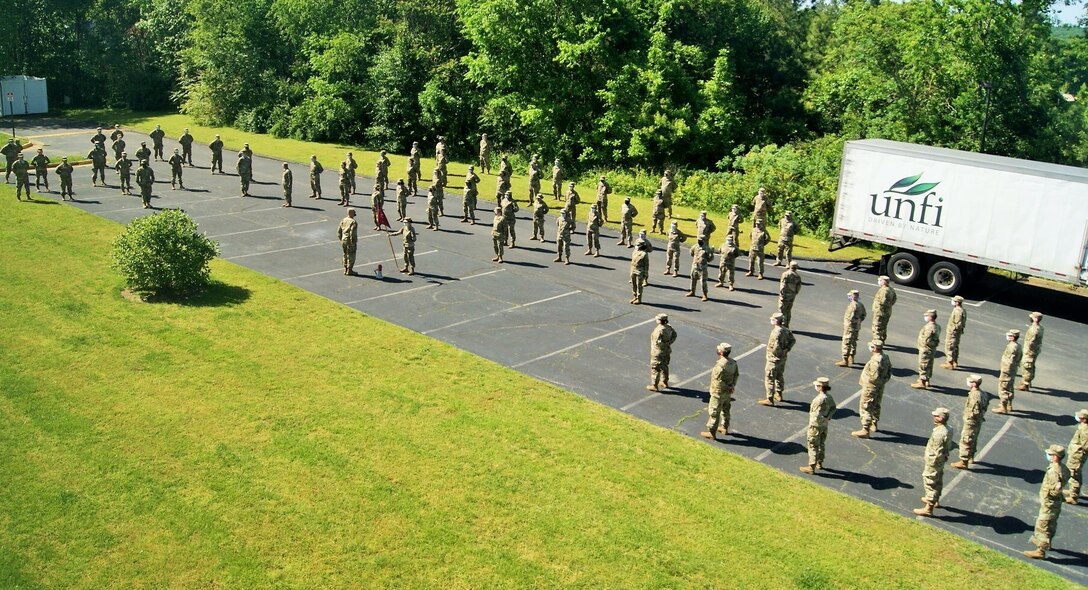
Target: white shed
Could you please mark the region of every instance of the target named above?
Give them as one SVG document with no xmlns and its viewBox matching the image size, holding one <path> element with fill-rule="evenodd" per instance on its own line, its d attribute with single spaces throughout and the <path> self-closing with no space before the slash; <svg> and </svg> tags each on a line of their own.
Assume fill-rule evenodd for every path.
<svg viewBox="0 0 1088 590">
<path fill-rule="evenodd" d="M 3 115 L 15 115 L 47 113 L 48 109 L 47 84 L 46 79 L 29 76 L 6 76 L 0 78 L 0 107 L 2 107 Z"/>
</svg>

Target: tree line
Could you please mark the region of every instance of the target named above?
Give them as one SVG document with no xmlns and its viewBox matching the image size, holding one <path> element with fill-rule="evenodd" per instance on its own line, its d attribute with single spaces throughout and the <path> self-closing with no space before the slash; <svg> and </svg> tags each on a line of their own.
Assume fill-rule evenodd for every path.
<svg viewBox="0 0 1088 590">
<path fill-rule="evenodd" d="M 179 108 L 201 122 L 316 141 L 333 141 L 404 152 L 414 140 L 429 144 L 441 133 L 455 157 L 473 157 L 481 131 L 518 162 L 537 152 L 547 160 L 559 156 L 574 173 L 620 170 L 635 193 L 650 191 L 663 167 L 680 170 L 679 201 L 725 207 L 758 183 L 792 197 L 775 207 L 801 209 L 800 223 L 811 230 L 826 227 L 843 139 L 878 137 L 1076 165 L 1088 163 L 1088 40 L 1082 28 L 1055 35 L 1049 12 L 1054 0 L 361 0 L 47 0 L 13 12 L 0 25 L 8 72 L 49 77 L 51 103 L 140 109 Z"/>
</svg>

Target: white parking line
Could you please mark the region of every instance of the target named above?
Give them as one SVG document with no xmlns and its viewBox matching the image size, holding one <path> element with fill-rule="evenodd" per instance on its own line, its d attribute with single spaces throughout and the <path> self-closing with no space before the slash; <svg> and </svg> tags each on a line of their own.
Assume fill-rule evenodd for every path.
<svg viewBox="0 0 1088 590">
<path fill-rule="evenodd" d="M 808 429 L 807 424 L 806 427 L 797 432 L 790 437 L 780 442 L 780 443 L 756 456 L 755 460 L 761 462 L 777 450 L 783 447 L 787 444 L 803 436 L 807 433 Z M 862 391 L 860 389 L 851 396 L 837 405 L 840 408 L 846 407 L 861 395 Z"/>
<path fill-rule="evenodd" d="M 558 355 L 598 340 L 612 336 L 656 321 L 655 317 L 650 319 L 594 337 L 541 356 L 512 365 L 511 368 L 517 368 Z"/>
<path fill-rule="evenodd" d="M 981 460 L 995 444 L 1010 428 L 1013 423 L 1016 419 L 1015 417 L 1010 417 L 996 434 L 981 450 L 975 457 L 975 461 Z M 951 491 L 967 474 L 968 470 L 962 470 L 943 490 L 942 497 L 946 497 Z"/>
<path fill-rule="evenodd" d="M 224 258 L 224 260 L 234 260 L 251 257 L 309 248 L 334 244 L 340 244 L 339 240 L 334 240 L 323 242 L 279 249 L 267 251 L 256 252 L 232 256 Z M 376 233 L 361 236 L 357 239 L 361 240 L 385 234 L 382 233 Z"/>
<path fill-rule="evenodd" d="M 293 281 L 294 280 L 338 272 L 343 272 L 343 267 L 326 270 L 279 279 L 285 282 Z M 390 258 L 389 259 L 365 261 L 366 262 L 357 262 L 356 266 L 361 266 L 369 264 L 376 264 L 397 261 L 399 262 L 399 258 L 396 259 Z M 438 252 L 438 250 L 428 250 L 428 251 L 417 253 L 416 256 L 421 256 Z M 373 237 L 381 234 L 373 234 L 364 237 Z"/>
<path fill-rule="evenodd" d="M 353 305 L 392 296 L 413 292 L 446 284 L 446 282 L 432 281 L 427 284 L 418 287 L 387 293 L 353 301 L 346 302 L 345 305 Z M 479 277 L 501 272 L 505 269 L 497 269 L 489 271 L 454 279 L 447 282 L 459 282 L 468 280 Z M 436 249 L 415 254 L 420 256 L 440 251 Z M 377 261 L 374 263 L 392 261 L 393 259 Z"/>
<path fill-rule="evenodd" d="M 424 335 L 429 335 L 439 331 L 481 320 L 485 318 L 509 312 L 558 299 L 582 292 L 579 290 L 573 291 L 550 297 L 522 304 L 517 305 L 481 316 L 464 320 L 429 330 L 421 332 Z"/>
<path fill-rule="evenodd" d="M 246 230 L 206 236 L 211 239 L 244 234 L 273 230 L 291 228 L 306 225 L 325 222 L 328 220 L 313 220 L 315 221 L 301 222 L 303 223 L 290 224 Z"/>
<path fill-rule="evenodd" d="M 626 411 L 647 401 L 663 395 L 663 392 L 655 392 L 620 408 L 621 411 Z M 710 374 L 714 367 L 704 371 L 674 385 L 672 389 L 678 389 L 694 381 L 702 378 Z M 760 345 L 734 358 L 735 361 L 739 361 L 744 358 L 766 347 L 766 344 L 760 344 Z"/>
<path fill-rule="evenodd" d="M 899 292 L 922 297 L 944 301 L 947 301 L 951 298 L 935 294 L 922 292 L 905 287 L 898 284 L 895 288 Z M 864 285 L 875 286 L 873 281 L 863 281 L 844 277 L 836 276 L 835 280 L 845 281 Z M 971 306 L 977 308 L 982 306 L 989 298 L 974 302 L 963 301 L 963 305 Z"/>
</svg>

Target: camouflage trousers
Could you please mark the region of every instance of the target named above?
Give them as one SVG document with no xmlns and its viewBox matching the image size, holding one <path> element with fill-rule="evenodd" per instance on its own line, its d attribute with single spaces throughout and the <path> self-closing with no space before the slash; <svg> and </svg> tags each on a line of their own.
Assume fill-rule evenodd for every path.
<svg viewBox="0 0 1088 590">
<path fill-rule="evenodd" d="M 631 274 L 630 277 L 632 288 L 633 300 L 637 302 L 641 302 L 644 288 L 644 275 L 636 272 Z"/>
<path fill-rule="evenodd" d="M 784 388 L 784 382 L 785 358 L 781 359 L 767 359 L 765 367 L 765 396 L 768 401 L 775 401 L 776 398 L 781 399 Z"/>
<path fill-rule="evenodd" d="M 879 310 L 874 310 L 874 313 L 872 323 L 872 336 L 874 340 L 886 341 L 887 331 L 887 327 L 891 316 L 890 312 L 882 312 Z"/>
<path fill-rule="evenodd" d="M 864 387 L 860 398 L 859 409 L 861 428 L 864 430 L 871 430 L 875 428 L 880 419 L 882 399 L 883 395 L 883 387 Z"/>
<path fill-rule="evenodd" d="M 972 461 L 976 452 L 979 435 L 982 425 L 982 421 L 965 421 L 961 433 L 959 444 L 959 456 L 962 461 L 967 462 Z"/>
<path fill-rule="evenodd" d="M 730 392 L 711 392 L 708 408 L 708 419 L 706 425 L 707 431 L 714 433 L 719 427 L 727 432 L 730 426 L 731 400 L 731 396 Z"/>
<path fill-rule="evenodd" d="M 356 261 L 357 243 L 346 241 L 341 242 L 343 253 L 343 264 L 345 272 L 351 272 Z"/>
<path fill-rule="evenodd" d="M 784 265 L 788 267 L 792 261 L 793 243 L 792 241 L 779 242 L 776 257 L 776 262 L 780 261 L 784 263 Z"/>
<path fill-rule="evenodd" d="M 475 223 L 476 219 L 476 213 L 477 195 L 469 193 L 465 195 L 463 199 L 463 219 L 469 220 Z"/>
<path fill-rule="evenodd" d="M 933 370 L 934 350 L 924 347 L 918 351 L 918 371 L 920 380 L 927 382 L 931 379 Z"/>
<path fill-rule="evenodd" d="M 777 311 L 783 315 L 781 326 L 789 327 L 790 323 L 792 308 L 795 300 L 795 296 L 789 296 L 787 297 L 780 294 L 778 301 L 778 307 Z"/>
<path fill-rule="evenodd" d="M 506 238 L 508 242 L 511 247 L 515 246 L 516 238 L 516 231 L 515 227 L 516 223 L 516 218 L 511 214 L 506 220 Z"/>
<path fill-rule="evenodd" d="M 538 240 L 544 241 L 544 231 L 546 218 L 542 216 L 538 217 L 534 216 L 533 221 L 533 238 L 540 239 Z"/>
<path fill-rule="evenodd" d="M 727 262 L 724 256 L 719 264 L 718 285 L 733 286 L 735 278 L 735 260 L 730 260 Z"/>
<path fill-rule="evenodd" d="M 842 353 L 843 357 L 852 357 L 856 355 L 857 345 L 859 334 L 859 326 L 852 325 L 845 328 L 842 339 Z"/>
<path fill-rule="evenodd" d="M 1014 383 L 1016 376 L 1015 372 L 1011 373 L 1002 371 L 999 376 L 998 381 L 998 394 L 1003 407 L 1007 404 L 1011 404 L 1015 396 Z"/>
<path fill-rule="evenodd" d="M 666 250 L 666 268 L 665 270 L 666 274 L 677 274 L 678 272 L 680 260 L 680 253 L 678 248 L 667 247 Z"/>
<path fill-rule="evenodd" d="M 1046 550 L 1050 549 L 1052 540 L 1056 533 L 1057 525 L 1061 506 L 1059 501 L 1052 510 L 1044 503 L 1040 508 L 1035 524 L 1034 531 L 1031 542 L 1041 549 Z"/>
<path fill-rule="evenodd" d="M 1083 460 L 1078 461 L 1070 460 L 1067 463 L 1067 467 L 1070 471 L 1069 486 L 1068 491 L 1075 501 L 1079 496 L 1083 482 Z"/>
<path fill-rule="evenodd" d="M 608 203 L 607 196 L 598 197 L 597 204 L 597 210 L 603 222 L 608 222 L 608 218 L 607 211 Z"/>
<path fill-rule="evenodd" d="M 570 238 L 569 234 L 565 236 L 561 234 L 557 236 L 557 257 L 565 261 L 569 261 L 570 255 Z"/>
<path fill-rule="evenodd" d="M 925 465 L 922 476 L 924 493 L 923 498 L 923 502 L 932 503 L 938 503 L 942 494 L 943 488 L 944 462 Z"/>
<path fill-rule="evenodd" d="M 630 245 L 633 243 L 632 226 L 632 222 L 625 220 L 621 222 L 620 235 L 620 244 Z"/>
<path fill-rule="evenodd" d="M 132 188 L 131 176 L 131 172 L 121 172 L 120 175 L 120 190 L 123 192 L 130 192 Z M 46 186 L 48 190 L 48 182 L 46 182 Z"/>
<path fill-rule="evenodd" d="M 322 193 L 321 185 L 320 180 L 320 176 L 312 175 L 310 178 L 310 183 L 312 194 L 312 196 L 321 197 Z"/>
<path fill-rule="evenodd" d="M 218 170 L 221 174 L 223 171 L 223 155 L 221 151 L 213 151 L 211 161 L 211 173 L 214 173 Z"/>
<path fill-rule="evenodd" d="M 813 426 L 809 425 L 807 433 L 808 457 L 809 465 L 822 465 L 824 460 L 826 439 L 828 431 L 828 427 Z"/>
<path fill-rule="evenodd" d="M 414 244 L 405 244 L 403 249 L 404 267 L 408 273 L 414 273 L 415 267 L 416 266 L 414 257 L 415 249 Z"/>
<path fill-rule="evenodd" d="M 36 190 L 40 190 L 40 186 L 44 183 L 47 191 L 49 188 L 48 173 L 47 169 L 35 170 L 35 184 Z"/>
<path fill-rule="evenodd" d="M 149 183 L 150 184 L 141 185 L 140 188 L 141 196 L 143 205 L 150 208 L 151 204 L 152 190 L 153 186 Z"/>
<path fill-rule="evenodd" d="M 756 274 L 761 277 L 764 275 L 764 262 L 765 254 L 762 248 L 751 248 L 748 255 L 749 259 L 748 273 L 752 274 Z"/>
<path fill-rule="evenodd" d="M 650 366 L 651 372 L 651 384 L 657 387 L 668 386 L 669 374 L 669 355 L 660 355 L 651 358 Z"/>
<path fill-rule="evenodd" d="M 505 238 L 500 232 L 496 232 L 492 234 L 493 246 L 496 257 L 501 260 L 504 252 Z"/>
<path fill-rule="evenodd" d="M 1024 353 L 1020 367 L 1020 373 L 1022 382 L 1030 385 L 1034 379 L 1035 373 L 1035 357 Z"/>
<path fill-rule="evenodd" d="M 600 254 L 600 241 L 599 239 L 600 233 L 599 229 L 591 229 L 586 232 L 587 244 L 587 254 L 593 252 L 591 253 Z"/>
<path fill-rule="evenodd" d="M 16 174 L 17 198 L 21 193 L 24 188 L 28 197 L 30 197 L 30 189 L 29 174 Z"/>
<path fill-rule="evenodd" d="M 292 205 L 292 187 L 283 187 L 283 198 L 286 205 Z"/>
<path fill-rule="evenodd" d="M 962 334 L 961 332 L 952 332 L 946 335 L 945 350 L 946 360 L 950 363 L 958 363 L 960 341 Z"/>
<path fill-rule="evenodd" d="M 708 296 L 708 286 L 705 266 L 701 266 L 692 269 L 690 279 L 690 293 L 696 293 L 698 288 L 700 288 L 704 298 Z"/>
</svg>

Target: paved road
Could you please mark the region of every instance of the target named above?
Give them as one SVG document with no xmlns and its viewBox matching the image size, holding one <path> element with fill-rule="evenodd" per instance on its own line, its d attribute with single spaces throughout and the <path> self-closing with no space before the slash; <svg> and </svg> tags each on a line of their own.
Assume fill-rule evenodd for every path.
<svg viewBox="0 0 1088 590">
<path fill-rule="evenodd" d="M 1037 493 L 1045 466 L 1042 449 L 1052 443 L 1066 444 L 1074 431 L 1074 410 L 1088 406 L 1083 349 L 1088 343 L 1084 299 L 994 278 L 966 295 L 969 320 L 959 371 L 936 370 L 931 391 L 910 390 L 916 367 L 915 341 L 924 309 L 938 308 L 943 326 L 949 301 L 923 290 L 900 287 L 888 341 L 895 375 L 886 392 L 880 433 L 861 441 L 848 434 L 858 426 L 858 368 L 836 368 L 846 291 L 858 287 L 868 308 L 875 291 L 875 270 L 834 263 L 802 263 L 804 287 L 795 306 L 793 328 L 798 342 L 787 363 L 787 401 L 776 409 L 755 405 L 762 396 L 763 349 L 776 303 L 777 281 L 739 277 L 737 292 L 714 289 L 709 302 L 683 297 L 688 279 L 661 276 L 665 256 L 660 248 L 652 255 L 651 280 L 641 307 L 631 306 L 627 279 L 630 251 L 615 244 L 615 227 L 604 231 L 602 258 L 582 256 L 584 236 L 575 236 L 571 267 L 552 262 L 555 244 L 527 241 L 531 231 L 527 208 L 518 216 L 518 247 L 507 252 L 505 265 L 491 263 L 490 212 L 478 213 L 484 225 L 470 226 L 448 216 L 437 233 L 420 228 L 415 277 L 394 273 L 389 242 L 383 232 L 360 231 L 358 277 L 342 276 L 335 230 L 344 208 L 335 206 L 335 174 L 325 173 L 326 200 L 308 200 L 307 169 L 295 163 L 295 209 L 280 208 L 279 161 L 257 157 L 252 198 L 239 198 L 237 177 L 208 175 L 209 151 L 198 145 L 194 154 L 201 167 L 185 169 L 187 191 L 171 191 L 168 182 L 157 184 L 155 207 L 185 209 L 220 246 L 223 258 L 283 280 L 363 312 L 429 335 L 655 424 L 698 438 L 705 420 L 706 386 L 717 342 L 730 342 L 742 372 L 733 409 L 733 437 L 708 445 L 751 458 L 802 478 L 796 469 L 806 461 L 803 435 L 814 377 L 830 377 L 839 407 L 829 435 L 827 472 L 807 479 L 913 518 L 909 510 L 920 505 L 922 454 L 931 426 L 930 410 L 943 404 L 953 410 L 951 428 L 958 441 L 965 375 L 975 371 L 985 376 L 984 390 L 996 392 L 996 371 L 1007 328 L 1024 328 L 1033 309 L 1045 313 L 1046 338 L 1033 393 L 1018 394 L 1014 416 L 987 415 L 977 466 L 969 473 L 948 468 L 942 508 L 928 522 L 1017 558 L 1027 548 L 1038 506 Z M 1088 580 L 1088 501 L 1065 507 L 1051 558 L 1038 565 L 1084 585 Z M 655 313 L 667 312 L 679 334 L 672 360 L 672 390 L 658 395 L 648 393 L 648 339 Z M 136 197 L 121 196 L 115 189 L 90 189 L 90 169 L 80 168 L 76 176 L 77 208 L 123 223 L 146 214 Z M 47 123 L 22 134 L 40 137 L 52 154 L 84 152 L 91 134 Z M 358 209 L 369 203 L 370 179 L 359 177 Z M 408 214 L 423 219 L 423 198 L 412 201 Z M 460 212 L 460 197 L 447 194 L 447 213 Z M 494 176 L 481 182 L 481 194 L 492 194 Z M 167 165 L 155 164 L 157 178 L 170 179 Z M 143 137 L 131 132 L 126 137 L 133 152 Z M 381 262 L 387 277 L 378 281 L 371 272 Z M 370 211 L 358 215 L 361 228 L 369 228 Z M 554 223 L 548 222 L 548 237 L 554 239 Z"/>
</svg>

